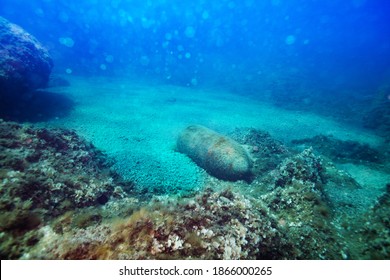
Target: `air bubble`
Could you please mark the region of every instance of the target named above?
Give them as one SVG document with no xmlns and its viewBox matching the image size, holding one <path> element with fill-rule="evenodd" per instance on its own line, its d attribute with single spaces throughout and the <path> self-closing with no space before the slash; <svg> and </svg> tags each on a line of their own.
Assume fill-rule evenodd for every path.
<svg viewBox="0 0 390 280">
<path fill-rule="evenodd" d="M 194 37 L 196 32 L 195 28 L 191 26 L 187 26 L 185 30 L 185 36 L 188 38 L 192 38 Z"/>
<path fill-rule="evenodd" d="M 59 43 L 67 47 L 71 48 L 73 47 L 75 43 L 73 39 L 69 37 L 62 37 L 60 38 L 59 39 Z"/>
<path fill-rule="evenodd" d="M 294 35 L 290 35 L 286 37 L 285 42 L 287 45 L 291 45 L 295 43 L 296 39 Z"/>
</svg>

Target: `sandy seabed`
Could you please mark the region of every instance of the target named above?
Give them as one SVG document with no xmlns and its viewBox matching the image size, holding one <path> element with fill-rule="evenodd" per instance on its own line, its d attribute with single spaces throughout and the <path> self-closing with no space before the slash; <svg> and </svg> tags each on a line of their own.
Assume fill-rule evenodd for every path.
<svg viewBox="0 0 390 280">
<path fill-rule="evenodd" d="M 98 148 L 104 151 L 116 161 L 115 170 L 126 179 L 131 180 L 140 186 L 158 189 L 162 192 L 174 192 L 178 190 L 195 190 L 203 185 L 206 174 L 187 157 L 175 151 L 176 139 L 181 130 L 191 124 L 200 124 L 227 135 L 236 128 L 251 127 L 269 132 L 273 138 L 277 139 L 288 145 L 292 140 L 312 137 L 319 134 L 332 135 L 339 140 L 350 140 L 368 144 L 373 147 L 383 146 L 383 139 L 367 131 L 338 122 L 329 118 L 308 112 L 284 110 L 259 100 L 214 89 L 200 89 L 144 82 L 126 78 L 80 77 L 66 77 L 71 83 L 71 87 L 55 88 L 50 90 L 65 95 L 77 103 L 69 116 L 40 124 L 72 129 L 90 141 Z M 337 167 L 348 172 L 362 185 L 368 188 L 383 188 L 390 180 L 390 175 L 370 169 L 366 166 L 344 164 Z"/>
</svg>

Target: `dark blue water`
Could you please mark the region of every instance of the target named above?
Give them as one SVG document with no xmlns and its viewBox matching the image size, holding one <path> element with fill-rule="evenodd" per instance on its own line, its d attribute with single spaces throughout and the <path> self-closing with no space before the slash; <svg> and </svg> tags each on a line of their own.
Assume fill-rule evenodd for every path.
<svg viewBox="0 0 390 280">
<path fill-rule="evenodd" d="M 288 259 L 389 259 L 390 147 L 390 1 L 384 0 L 105 0 L 0 0 L 0 16 L 20 26 L 33 35 L 49 50 L 54 62 L 53 74 L 46 89 L 29 88 L 20 94 L 12 87 L 0 98 L 0 257 L 7 259 L 31 258 L 42 259 Z M 13 58 L 7 61 L 0 70 L 14 64 Z M 5 38 L 0 45 L 0 50 L 9 47 Z M 21 55 L 22 64 L 34 69 Z M 37 123 L 37 128 L 27 127 L 25 123 Z M 193 123 L 201 125 L 184 129 Z M 229 170 L 238 170 L 232 177 Z M 17 71 L 10 76 L 18 78 Z"/>
<path fill-rule="evenodd" d="M 231 0 L 212 1 L 164 0 L 154 1 L 136 0 L 132 1 L 116 0 L 108 1 L 86 0 L 82 1 L 68 0 L 2 0 L 0 4 L 0 15 L 21 26 L 34 35 L 50 49 L 55 61 L 55 72 L 85 75 L 115 75 L 132 73 L 177 84 L 196 86 L 213 83 L 227 84 L 232 83 L 249 83 L 254 89 L 258 80 L 268 73 L 292 72 L 302 74 L 307 78 L 325 87 L 346 86 L 358 88 L 375 86 L 389 78 L 390 52 L 390 2 L 383 0 L 331 0 L 327 1 L 305 0 L 267 0 L 261 1 L 247 0 L 243 1 Z"/>
</svg>

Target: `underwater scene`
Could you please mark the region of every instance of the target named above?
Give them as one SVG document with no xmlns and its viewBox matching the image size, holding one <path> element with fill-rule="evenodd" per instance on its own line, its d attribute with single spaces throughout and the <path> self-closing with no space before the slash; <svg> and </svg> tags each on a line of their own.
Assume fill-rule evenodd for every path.
<svg viewBox="0 0 390 280">
<path fill-rule="evenodd" d="M 0 6 L 0 259 L 125 259 L 292 260 L 390 259 L 390 2 L 383 0 L 193 0 L 1 0 Z"/>
</svg>

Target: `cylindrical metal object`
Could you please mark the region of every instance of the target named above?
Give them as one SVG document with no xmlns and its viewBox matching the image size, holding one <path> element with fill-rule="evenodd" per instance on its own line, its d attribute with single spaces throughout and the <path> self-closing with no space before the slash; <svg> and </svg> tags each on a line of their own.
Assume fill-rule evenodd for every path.
<svg viewBox="0 0 390 280">
<path fill-rule="evenodd" d="M 243 147 L 238 143 L 232 139 L 229 138 L 207 128 L 199 125 L 191 125 L 184 130 L 180 135 L 177 141 L 177 150 L 191 158 L 196 164 L 206 170 L 211 175 L 221 179 L 234 181 L 242 179 L 246 181 L 251 174 L 252 161 Z"/>
</svg>

